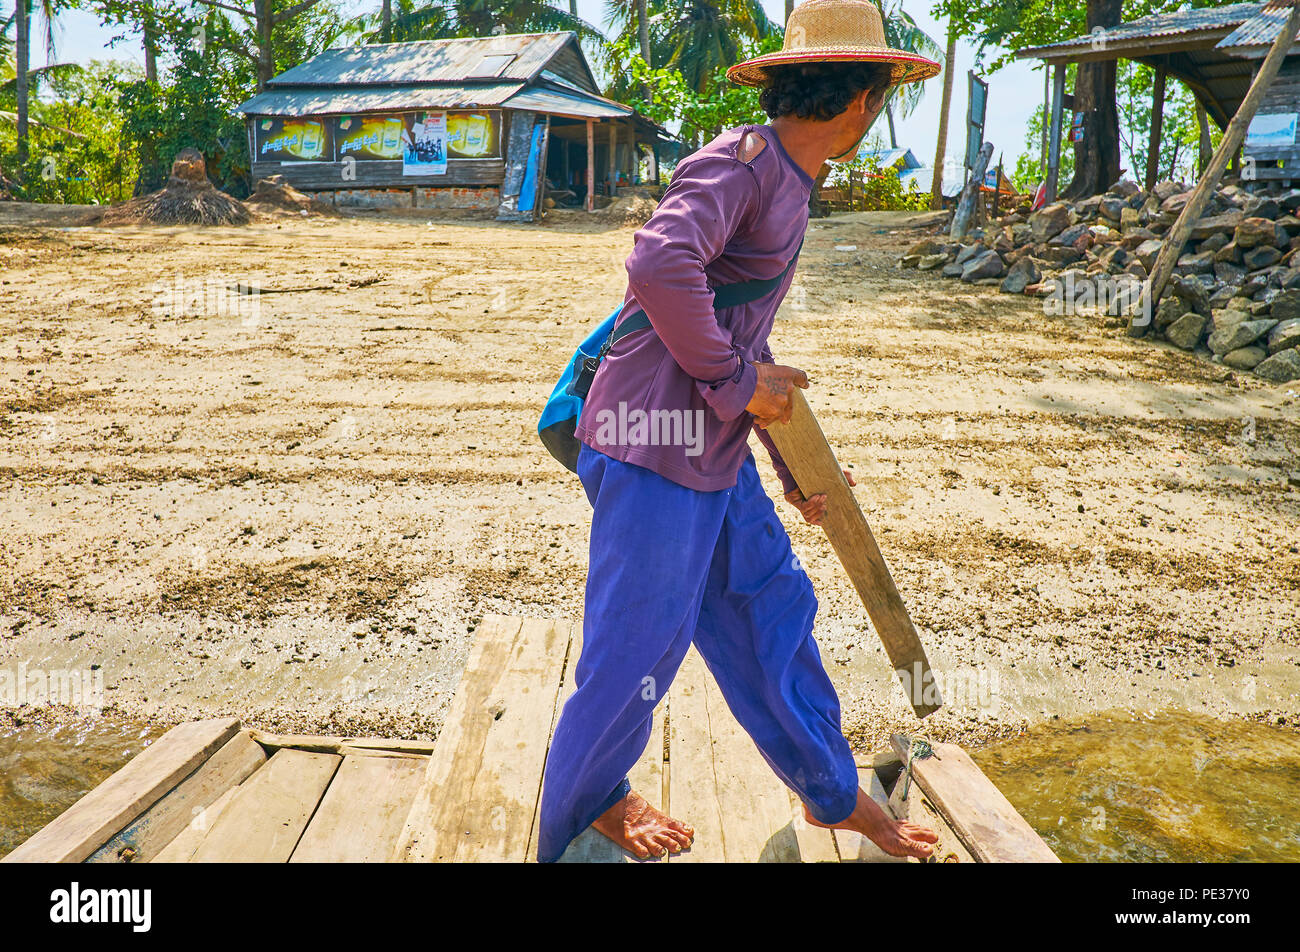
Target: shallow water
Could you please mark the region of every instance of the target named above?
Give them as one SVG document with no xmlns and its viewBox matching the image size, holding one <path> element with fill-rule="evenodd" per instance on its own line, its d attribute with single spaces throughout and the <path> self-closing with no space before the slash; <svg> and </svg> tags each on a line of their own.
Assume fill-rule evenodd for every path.
<svg viewBox="0 0 1300 952">
<path fill-rule="evenodd" d="M 6 855 L 143 749 L 163 731 L 131 722 L 99 716 L 56 728 L 15 727 L 0 733 L 0 856 Z"/>
<path fill-rule="evenodd" d="M 1288 728 L 1217 720 L 1176 712 L 1153 715 L 1099 715 L 1071 723 L 1055 722 L 971 751 L 971 756 L 1064 861 L 1159 862 L 1300 861 L 1300 735 Z"/>
</svg>

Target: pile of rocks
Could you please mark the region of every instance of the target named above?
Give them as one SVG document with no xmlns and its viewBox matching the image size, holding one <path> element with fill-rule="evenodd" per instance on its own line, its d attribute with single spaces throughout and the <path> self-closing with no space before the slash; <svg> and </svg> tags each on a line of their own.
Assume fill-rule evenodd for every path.
<svg viewBox="0 0 1300 952">
<path fill-rule="evenodd" d="M 1300 378 L 1300 189 L 1253 193 L 1232 184 L 1218 189 L 1195 226 L 1149 325 L 1148 336 L 1164 339 L 1185 350 L 1278 383 Z M 972 231 L 964 244 L 941 236 L 920 241 L 900 259 L 900 264 L 975 284 L 997 286 L 1004 292 L 1049 297 L 1065 313 L 1095 307 L 1104 313 L 1126 317 L 1136 312 L 1142 285 L 1163 245 L 1162 239 L 1192 195 L 1183 183 L 1161 182 L 1148 192 L 1123 179 L 1103 194 L 1072 203 L 1057 202 L 1032 212 L 1023 204 L 985 229 Z"/>
</svg>

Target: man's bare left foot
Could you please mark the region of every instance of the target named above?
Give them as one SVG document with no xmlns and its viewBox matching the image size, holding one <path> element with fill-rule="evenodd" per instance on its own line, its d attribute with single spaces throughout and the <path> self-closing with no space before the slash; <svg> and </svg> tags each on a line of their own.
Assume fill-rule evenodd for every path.
<svg viewBox="0 0 1300 952">
<path fill-rule="evenodd" d="M 815 820 L 805 803 L 804 816 L 811 825 L 822 828 L 851 830 L 865 836 L 889 855 L 925 859 L 929 857 L 938 838 L 934 831 L 918 824 L 892 819 L 859 787 L 855 810 L 845 821 L 831 825 Z"/>
<path fill-rule="evenodd" d="M 663 857 L 690 847 L 694 834 L 694 829 L 655 809 L 642 797 L 633 791 L 605 812 L 593 823 L 593 827 L 617 845 L 644 860 L 653 856 Z"/>
</svg>

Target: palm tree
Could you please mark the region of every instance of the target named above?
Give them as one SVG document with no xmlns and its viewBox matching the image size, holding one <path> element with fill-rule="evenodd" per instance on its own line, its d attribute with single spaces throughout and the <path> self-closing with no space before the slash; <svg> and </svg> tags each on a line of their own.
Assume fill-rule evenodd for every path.
<svg viewBox="0 0 1300 952">
<path fill-rule="evenodd" d="M 947 36 L 947 47 L 944 59 L 943 91 L 941 101 L 936 151 L 932 172 L 931 209 L 938 210 L 942 208 L 942 185 L 948 130 L 949 116 L 953 87 L 953 69 L 956 59 L 956 49 L 957 35 L 950 23 Z"/>
<path fill-rule="evenodd" d="M 363 36 L 368 41 L 393 42 L 474 36 L 487 36 L 497 33 L 519 33 L 572 31 L 587 39 L 604 39 L 598 30 L 572 12 L 566 12 L 542 0 L 408 0 L 384 0 L 384 7 L 377 16 L 372 14 L 360 19 Z"/>
<path fill-rule="evenodd" d="M 898 0 L 891 6 L 887 5 L 887 0 L 874 0 L 881 11 L 887 44 L 891 47 L 915 53 L 934 60 L 945 61 L 944 53 L 935 41 L 918 26 L 913 18 L 902 7 L 902 0 Z M 916 108 L 924 94 L 923 83 L 911 83 L 892 88 L 885 107 L 892 149 L 897 147 L 894 122 L 896 116 L 903 119 Z"/>
<path fill-rule="evenodd" d="M 34 13 L 38 11 L 45 24 L 45 46 L 48 59 L 53 56 L 55 44 L 54 25 L 61 10 L 74 5 L 66 0 L 39 0 L 39 11 L 35 10 L 33 0 L 15 0 L 15 11 L 12 21 L 15 25 L 15 72 L 14 81 L 16 96 L 17 156 L 20 167 L 28 159 L 28 130 L 31 25 Z"/>
<path fill-rule="evenodd" d="M 605 24 L 619 39 L 634 37 L 643 49 L 642 57 L 652 64 L 676 69 L 695 90 L 705 93 L 718 68 L 733 65 L 740 57 L 742 40 L 757 41 L 779 33 L 780 28 L 767 18 L 760 0 L 646 0 L 644 16 L 641 1 L 631 4 L 624 0 L 607 0 Z"/>
</svg>

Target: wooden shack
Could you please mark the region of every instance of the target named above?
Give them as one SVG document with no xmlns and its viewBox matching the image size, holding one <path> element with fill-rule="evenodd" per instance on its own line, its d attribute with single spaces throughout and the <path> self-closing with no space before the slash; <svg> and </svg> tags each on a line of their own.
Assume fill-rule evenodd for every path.
<svg viewBox="0 0 1300 952">
<path fill-rule="evenodd" d="M 1064 111 L 1072 108 L 1071 98 L 1064 88 L 1068 64 L 1125 59 L 1150 65 L 1155 71 L 1153 114 L 1144 176 L 1136 169 L 1132 175 L 1150 188 L 1157 178 L 1166 84 L 1170 78 L 1184 83 L 1208 119 L 1225 129 L 1244 99 L 1259 66 L 1289 10 L 1265 11 L 1260 1 L 1158 13 L 1046 45 L 1019 50 L 1017 59 L 1038 59 L 1051 68 L 1050 143 L 1048 148 L 1047 201 L 1056 197 Z M 1287 166 L 1300 156 L 1300 146 L 1296 142 L 1296 115 L 1300 110 L 1300 56 L 1290 56 L 1251 125 L 1237 172 L 1241 179 L 1300 179 L 1300 172 Z M 1209 161 L 1209 127 L 1202 129 L 1202 161 Z"/>
<path fill-rule="evenodd" d="M 676 140 L 629 106 L 602 97 L 575 33 L 561 32 L 360 45 L 328 50 L 271 79 L 263 90 L 237 108 L 245 116 L 253 179 L 280 173 L 290 185 L 335 205 L 465 208 L 497 208 L 501 218 L 534 218 L 548 191 L 558 203 L 595 209 L 601 196 L 615 196 L 621 186 L 658 182 L 661 147 Z"/>
</svg>

